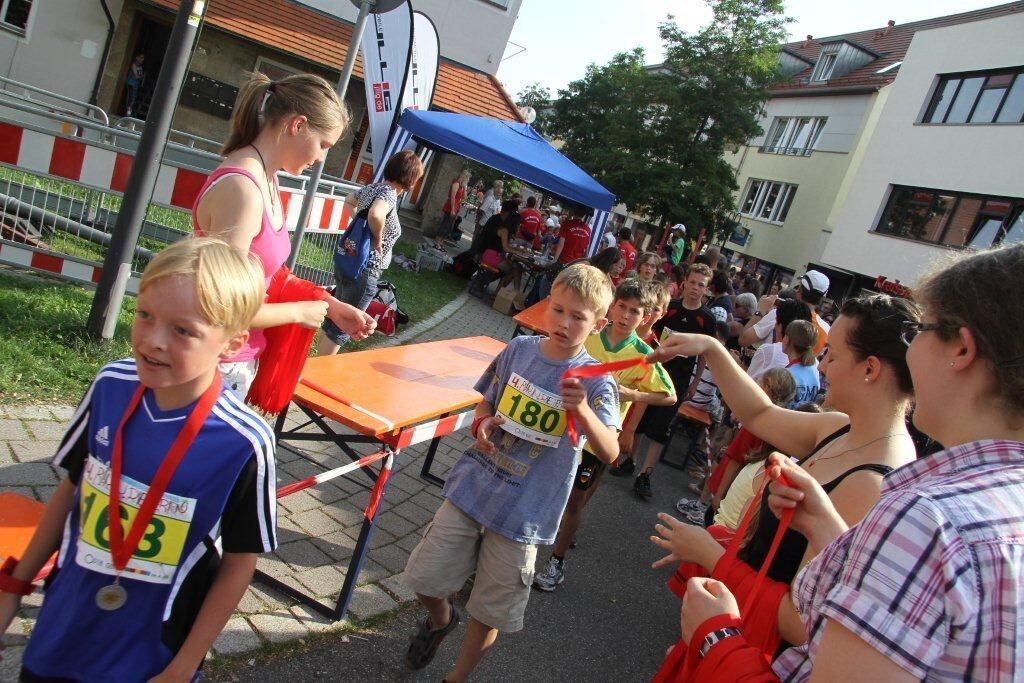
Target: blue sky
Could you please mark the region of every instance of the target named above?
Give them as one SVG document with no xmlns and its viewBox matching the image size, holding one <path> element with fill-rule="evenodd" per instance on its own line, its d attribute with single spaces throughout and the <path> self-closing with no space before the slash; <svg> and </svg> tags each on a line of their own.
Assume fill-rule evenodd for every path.
<svg viewBox="0 0 1024 683">
<path fill-rule="evenodd" d="M 704 0 L 523 0 L 504 60 L 498 69 L 498 77 L 513 96 L 526 84 L 537 81 L 554 91 L 583 74 L 588 63 L 605 63 L 616 53 L 640 45 L 647 51 L 649 64 L 661 61 L 661 48 L 656 26 L 670 12 L 686 30 L 695 30 L 711 17 Z M 795 20 L 788 26 L 791 41 L 808 35 L 825 36 L 885 26 L 889 18 L 901 23 L 961 12 L 1001 4 L 992 0 L 858 0 L 851 2 L 820 0 L 788 0 L 786 13 Z"/>
</svg>

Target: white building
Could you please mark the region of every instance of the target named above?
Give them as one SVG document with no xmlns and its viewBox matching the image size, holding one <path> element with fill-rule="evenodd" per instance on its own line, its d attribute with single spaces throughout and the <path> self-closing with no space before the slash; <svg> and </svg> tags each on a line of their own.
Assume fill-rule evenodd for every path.
<svg viewBox="0 0 1024 683">
<path fill-rule="evenodd" d="M 1024 241 L 1024 89 L 1024 15 L 1024 10 L 991 19 L 917 32 L 904 59 L 822 256 L 823 264 L 861 276 L 860 285 L 879 276 L 911 286 L 937 259 L 965 248 L 983 249 L 995 244 Z"/>
<path fill-rule="evenodd" d="M 772 88 L 761 123 L 764 133 L 726 157 L 737 170 L 739 220 L 742 225 L 725 245 L 741 256 L 768 281 L 779 279 L 785 282 L 808 267 L 834 265 L 832 294 L 840 299 L 853 284 L 850 259 L 866 257 L 850 243 L 834 239 L 840 220 L 853 205 L 863 209 L 863 196 L 851 197 L 852 190 L 891 166 L 893 157 L 865 169 L 868 150 L 891 154 L 895 143 L 902 143 L 904 131 L 876 143 L 883 117 L 894 116 L 888 103 L 909 64 L 908 48 L 924 35 L 958 27 L 969 33 L 1019 19 L 1024 3 L 1016 2 L 980 10 L 898 25 L 893 22 L 876 29 L 816 39 L 812 38 L 780 46 L 780 66 L 787 79 Z M 1024 64 L 1020 37 L 999 42 L 988 39 L 954 50 L 941 48 L 915 56 L 912 71 L 931 69 L 926 91 L 938 73 L 952 73 L 955 67 L 937 66 L 963 60 L 962 70 L 971 70 L 971 59 L 1003 61 L 1005 67 Z M 914 165 L 928 158 L 935 172 L 963 170 L 952 157 L 935 150 L 928 154 L 907 153 L 900 163 Z M 897 249 L 874 240 L 871 247 L 891 253 Z M 909 117 L 908 131 L 923 113 L 916 110 Z M 873 199 L 871 213 L 876 211 L 878 202 Z"/>
</svg>

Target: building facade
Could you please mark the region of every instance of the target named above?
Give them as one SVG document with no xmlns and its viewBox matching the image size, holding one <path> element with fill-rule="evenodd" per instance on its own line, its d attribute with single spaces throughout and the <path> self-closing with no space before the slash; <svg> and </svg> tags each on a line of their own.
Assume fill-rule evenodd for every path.
<svg viewBox="0 0 1024 683">
<path fill-rule="evenodd" d="M 829 255 L 849 250 L 834 240 L 840 218 L 855 201 L 849 194 L 867 172 L 863 166 L 868 150 L 874 148 L 879 126 L 898 78 L 905 68 L 908 51 L 916 36 L 945 27 L 967 26 L 1019 16 L 1024 4 L 1017 2 L 981 10 L 899 25 L 892 22 L 882 28 L 819 39 L 812 38 L 780 46 L 780 67 L 786 80 L 773 87 L 761 121 L 762 134 L 726 157 L 737 170 L 739 227 L 725 245 L 764 275 L 766 282 L 779 281 L 784 284 L 813 264 L 828 265 Z M 1010 52 L 1020 42 L 1011 40 L 1005 47 Z"/>
<path fill-rule="evenodd" d="M 964 249 L 981 249 L 1024 240 L 1024 157 L 1018 151 L 1024 149 L 1024 42 L 1024 15 L 1023 11 L 1004 16 L 917 32 L 903 61 L 821 259 L 823 264 L 856 275 L 852 290 L 871 282 L 911 285 L 939 260 Z"/>
</svg>

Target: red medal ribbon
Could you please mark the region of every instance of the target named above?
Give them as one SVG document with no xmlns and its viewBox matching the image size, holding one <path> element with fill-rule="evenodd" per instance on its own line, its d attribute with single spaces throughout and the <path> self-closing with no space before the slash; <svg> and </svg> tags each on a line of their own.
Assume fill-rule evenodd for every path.
<svg viewBox="0 0 1024 683">
<path fill-rule="evenodd" d="M 632 367 L 637 366 L 649 367 L 650 365 L 643 356 L 635 358 L 605 363 L 587 365 L 569 369 L 563 374 L 562 379 L 573 378 L 594 378 Z M 569 410 L 566 414 L 567 420 L 567 431 L 573 447 L 578 444 L 579 437 L 575 422 L 574 411 Z"/>
<path fill-rule="evenodd" d="M 216 372 L 213 381 L 199 399 L 160 465 L 142 500 L 138 513 L 129 530 L 127 539 L 124 539 L 120 513 L 120 487 L 123 453 L 123 429 L 140 403 L 146 388 L 144 384 L 139 384 L 116 431 L 110 465 L 111 471 L 108 516 L 109 538 L 112 561 L 117 572 L 122 571 L 137 548 L 173 475 L 213 408 L 221 393 L 222 383 L 220 373 Z"/>
</svg>

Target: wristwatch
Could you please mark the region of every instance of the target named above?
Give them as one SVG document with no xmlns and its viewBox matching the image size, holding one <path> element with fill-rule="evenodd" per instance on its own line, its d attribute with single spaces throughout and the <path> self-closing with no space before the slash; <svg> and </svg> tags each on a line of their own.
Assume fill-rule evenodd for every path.
<svg viewBox="0 0 1024 683">
<path fill-rule="evenodd" d="M 713 631 L 704 638 L 699 650 L 699 654 L 703 658 L 712 647 L 719 642 L 727 638 L 739 635 L 740 631 L 736 628 L 730 627 Z"/>
</svg>

